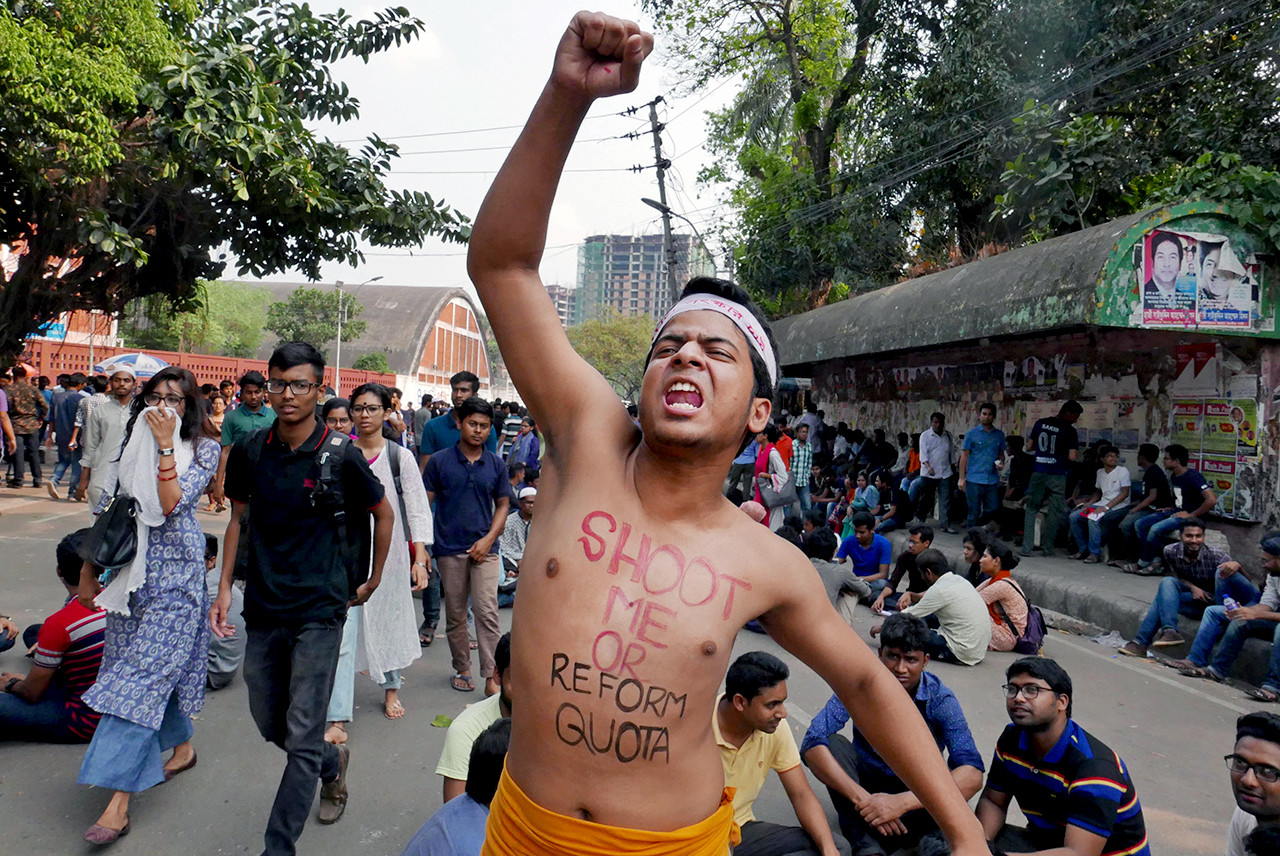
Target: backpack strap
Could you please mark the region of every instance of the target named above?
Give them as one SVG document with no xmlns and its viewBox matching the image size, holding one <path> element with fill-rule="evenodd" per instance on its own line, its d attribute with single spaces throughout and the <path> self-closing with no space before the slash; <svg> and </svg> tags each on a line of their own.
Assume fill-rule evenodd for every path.
<svg viewBox="0 0 1280 856">
<path fill-rule="evenodd" d="M 354 567 L 359 557 L 354 555 L 353 540 L 349 537 L 342 481 L 342 467 L 351 438 L 340 432 L 330 432 L 316 455 L 319 472 L 316 489 L 312 496 L 313 506 L 322 500 L 330 509 L 343 554 L 348 563 L 348 567 Z"/>
<path fill-rule="evenodd" d="M 400 469 L 401 457 L 405 452 L 399 445 L 388 442 L 387 449 L 394 449 L 389 463 L 398 500 L 402 526 L 407 540 L 412 541 L 407 514 L 407 510 L 402 486 Z"/>
</svg>

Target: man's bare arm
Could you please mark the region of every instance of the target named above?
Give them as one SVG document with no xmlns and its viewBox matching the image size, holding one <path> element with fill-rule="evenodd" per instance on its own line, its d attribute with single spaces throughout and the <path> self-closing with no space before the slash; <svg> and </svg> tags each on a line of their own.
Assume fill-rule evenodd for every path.
<svg viewBox="0 0 1280 856">
<path fill-rule="evenodd" d="M 571 430 L 599 431 L 600 425 L 582 426 L 580 415 L 592 401 L 617 399 L 610 385 L 573 351 L 537 272 L 546 240 L 547 223 L 563 166 L 583 118 L 594 99 L 632 91 L 638 82 L 641 64 L 652 48 L 652 37 L 641 32 L 636 24 L 585 11 L 574 18 L 557 48 L 552 75 L 477 214 L 470 242 L 467 266 L 517 389 L 545 432 L 562 437 Z M 617 424 L 619 432 L 633 430 L 623 408 L 596 408 Z"/>
<path fill-rule="evenodd" d="M 838 853 L 825 812 L 809 784 L 801 764 L 778 774 L 790 802 L 803 830 L 807 833 L 824 856 L 831 856 Z"/>
<path fill-rule="evenodd" d="M 952 778 L 920 713 L 895 679 L 832 608 L 816 575 L 789 575 L 779 603 L 763 616 L 761 622 L 775 640 L 814 669 L 828 683 L 848 709 L 855 725 L 921 802 L 941 828 L 957 856 L 973 856 L 987 852 L 980 826 Z"/>
</svg>

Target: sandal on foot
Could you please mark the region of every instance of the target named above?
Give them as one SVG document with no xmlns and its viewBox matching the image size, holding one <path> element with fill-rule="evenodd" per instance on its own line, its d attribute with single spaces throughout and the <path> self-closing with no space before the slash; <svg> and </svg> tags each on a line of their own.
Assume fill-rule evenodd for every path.
<svg viewBox="0 0 1280 856">
<path fill-rule="evenodd" d="M 464 676 L 460 674 L 455 674 L 451 679 L 451 685 L 453 689 L 462 692 L 471 692 L 475 691 L 475 687 L 473 679 L 470 675 Z"/>
<path fill-rule="evenodd" d="M 1249 687 L 1244 690 L 1246 696 L 1259 701 L 1270 703 L 1275 703 L 1280 701 L 1280 694 L 1272 690 L 1265 688 L 1257 688 Z"/>
<path fill-rule="evenodd" d="M 329 723 L 326 729 L 325 736 L 325 742 L 337 745 L 346 744 L 348 737 L 344 721 L 335 721 Z M 329 733 L 333 731 L 337 732 L 331 740 Z"/>
<path fill-rule="evenodd" d="M 1188 661 L 1185 666 L 1180 663 L 1175 665 L 1180 675 L 1193 678 L 1210 680 L 1220 683 L 1220 679 L 1206 667 L 1200 667 Z"/>
<path fill-rule="evenodd" d="M 169 781 L 176 776 L 197 766 L 198 756 L 193 748 L 191 759 L 186 763 L 178 768 L 170 769 L 166 769 L 163 771 L 165 783 Z"/>
<path fill-rule="evenodd" d="M 108 845 L 129 833 L 131 826 L 127 815 L 123 828 L 118 830 L 95 823 L 84 833 L 84 840 L 99 846 Z"/>
</svg>

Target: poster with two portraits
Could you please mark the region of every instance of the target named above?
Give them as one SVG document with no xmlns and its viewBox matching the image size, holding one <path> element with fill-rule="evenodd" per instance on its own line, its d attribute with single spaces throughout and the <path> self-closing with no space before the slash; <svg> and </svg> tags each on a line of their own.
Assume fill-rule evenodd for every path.
<svg viewBox="0 0 1280 856">
<path fill-rule="evenodd" d="M 1253 328 L 1259 316 L 1259 264 L 1252 248 L 1244 247 L 1219 234 L 1158 229 L 1147 234 L 1135 252 L 1135 268 L 1139 271 L 1141 326 L 1229 329 L 1244 330 Z"/>
</svg>

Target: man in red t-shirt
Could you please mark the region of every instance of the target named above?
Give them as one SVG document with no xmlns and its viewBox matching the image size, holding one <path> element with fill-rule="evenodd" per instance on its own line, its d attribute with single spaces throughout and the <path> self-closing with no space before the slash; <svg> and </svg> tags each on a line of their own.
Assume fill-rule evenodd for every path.
<svg viewBox="0 0 1280 856">
<path fill-rule="evenodd" d="M 68 603 L 40 625 L 34 653 L 34 666 L 26 676 L 0 672 L 0 741 L 9 740 L 66 743 L 89 742 L 97 725 L 100 715 L 82 702 L 81 696 L 95 682 L 101 661 L 105 635 L 105 611 L 85 608 L 76 597 L 82 563 L 76 548 L 89 529 L 82 529 L 65 537 L 57 546 L 57 573 L 69 596 Z"/>
</svg>

